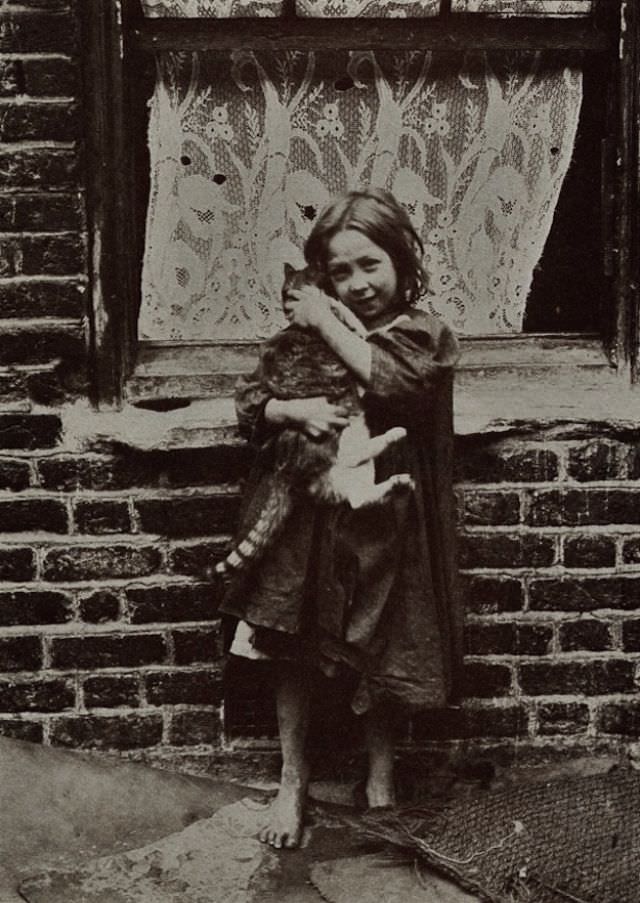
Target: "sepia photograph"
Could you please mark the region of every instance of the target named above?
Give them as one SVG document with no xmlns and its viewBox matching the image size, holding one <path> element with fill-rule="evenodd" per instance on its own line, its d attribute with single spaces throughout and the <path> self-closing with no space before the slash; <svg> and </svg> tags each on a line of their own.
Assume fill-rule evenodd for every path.
<svg viewBox="0 0 640 903">
<path fill-rule="evenodd" d="M 0 903 L 640 903 L 640 0 L 0 0 Z"/>
</svg>

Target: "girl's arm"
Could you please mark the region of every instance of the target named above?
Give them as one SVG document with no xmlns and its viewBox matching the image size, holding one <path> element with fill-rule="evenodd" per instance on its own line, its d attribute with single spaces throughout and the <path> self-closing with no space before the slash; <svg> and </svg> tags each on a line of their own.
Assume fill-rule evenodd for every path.
<svg viewBox="0 0 640 903">
<path fill-rule="evenodd" d="M 267 422 L 277 426 L 293 426 L 306 432 L 309 436 L 316 438 L 328 432 L 334 428 L 347 426 L 348 421 L 345 410 L 329 402 L 326 397 L 315 396 L 307 398 L 289 399 L 290 400 L 272 398 L 268 401 L 264 409 L 264 415 Z"/>
<path fill-rule="evenodd" d="M 319 289 L 307 289 L 299 292 L 291 292 L 292 300 L 284 305 L 285 312 L 291 321 L 304 328 L 312 328 L 319 332 L 329 346 L 352 372 L 363 386 L 368 386 L 371 378 L 371 364 L 372 360 L 371 349 L 366 339 L 351 330 L 331 310 L 331 299 Z"/>
</svg>

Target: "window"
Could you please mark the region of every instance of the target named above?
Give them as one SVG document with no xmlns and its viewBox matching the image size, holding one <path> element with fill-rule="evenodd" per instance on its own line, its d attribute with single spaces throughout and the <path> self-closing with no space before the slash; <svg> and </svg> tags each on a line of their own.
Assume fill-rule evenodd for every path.
<svg viewBox="0 0 640 903">
<path fill-rule="evenodd" d="M 284 0 L 146 0 L 127 0 L 122 7 L 123 68 L 113 44 L 121 25 L 104 10 L 87 25 L 111 76 L 101 90 L 108 117 L 94 123 L 96 153 L 117 153 L 118 171 L 95 191 L 102 238 L 115 251 L 107 268 L 105 242 L 95 247 L 104 299 L 96 298 L 95 329 L 102 397 L 116 397 L 127 378 L 129 399 L 199 397 L 229 391 L 236 373 L 250 367 L 257 338 L 278 327 L 279 278 L 285 258 L 295 264 L 315 215 L 334 191 L 368 181 L 389 186 L 408 208 L 425 241 L 433 291 L 425 304 L 443 315 L 467 338 L 469 366 L 501 365 L 527 354 L 546 367 L 570 343 L 569 359 L 607 368 L 601 343 L 631 356 L 632 221 L 634 137 L 631 133 L 637 12 L 623 0 Z M 621 63 L 616 54 L 621 15 L 627 16 Z M 108 188 L 121 200 L 107 210 Z M 346 12 L 366 17 L 341 19 Z"/>
</svg>

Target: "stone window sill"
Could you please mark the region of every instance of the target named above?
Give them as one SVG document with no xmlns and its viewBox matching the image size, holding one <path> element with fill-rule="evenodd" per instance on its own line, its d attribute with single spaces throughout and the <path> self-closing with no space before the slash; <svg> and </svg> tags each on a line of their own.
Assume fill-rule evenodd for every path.
<svg viewBox="0 0 640 903">
<path fill-rule="evenodd" d="M 463 358 L 457 374 L 454 405 L 456 435 L 467 436 L 500 433 L 525 433 L 569 425 L 587 431 L 596 423 L 609 425 L 612 430 L 640 431 L 640 388 L 632 389 L 627 374 L 619 374 L 611 368 L 598 341 L 587 337 L 564 338 L 554 336 L 507 340 L 485 339 L 463 343 Z M 161 450 L 243 444 L 237 433 L 233 401 L 230 396 L 189 399 L 156 395 L 125 403 L 119 410 L 93 410 L 85 400 L 69 405 L 63 413 L 64 443 L 69 450 L 103 447 L 109 444 L 119 444 L 143 450 Z M 153 389 L 157 392 L 166 374 L 155 374 Z M 197 357 L 203 369 L 211 365 L 206 353 Z M 183 379 L 175 372 L 169 375 L 171 386 Z M 192 374 L 186 381 L 192 387 L 197 377 Z"/>
</svg>

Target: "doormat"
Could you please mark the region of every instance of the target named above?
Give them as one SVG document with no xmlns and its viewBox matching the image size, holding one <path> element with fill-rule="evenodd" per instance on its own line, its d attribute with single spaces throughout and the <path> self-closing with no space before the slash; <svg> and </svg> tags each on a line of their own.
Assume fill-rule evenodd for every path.
<svg viewBox="0 0 640 903">
<path fill-rule="evenodd" d="M 438 871 L 488 903 L 640 903 L 640 774 L 624 768 L 616 768 L 606 774 L 529 784 L 505 791 L 480 794 L 449 804 L 437 811 L 416 808 L 387 810 L 363 816 L 359 825 L 359 834 L 368 840 L 381 840 L 409 859 Z"/>
</svg>

